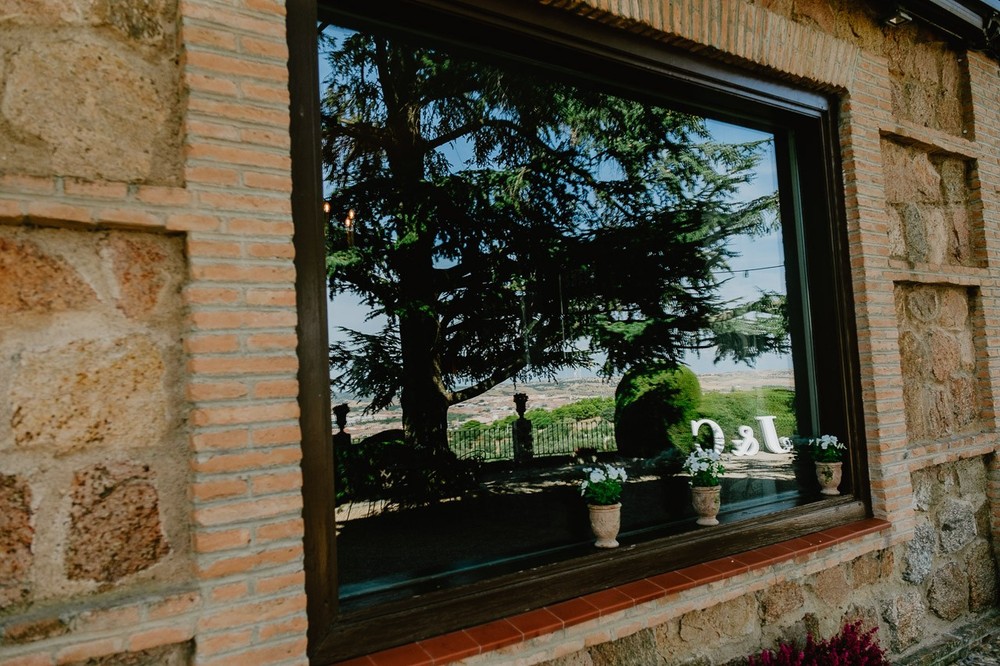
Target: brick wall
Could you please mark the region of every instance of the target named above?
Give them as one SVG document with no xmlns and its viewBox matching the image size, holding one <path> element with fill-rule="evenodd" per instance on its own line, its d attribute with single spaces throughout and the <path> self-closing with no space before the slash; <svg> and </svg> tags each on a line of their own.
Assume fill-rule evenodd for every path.
<svg viewBox="0 0 1000 666">
<path fill-rule="evenodd" d="M 36 2 L 16 0 L 0 10 L 0 283 L 0 550 L 0 663 L 72 663 L 136 652 L 128 663 L 303 663 L 306 625 L 303 575 L 293 252 L 291 242 L 287 67 L 283 1 L 232 2 L 157 0 L 146 3 Z"/>
<path fill-rule="evenodd" d="M 0 9 L 0 551 L 0 664 L 131 663 L 305 663 L 305 619 L 294 283 L 284 3 L 279 0 L 154 0 L 142 3 L 93 3 L 86 0 L 13 0 Z M 658 650 L 697 657 L 697 646 L 718 638 L 717 661 L 805 628 L 827 632 L 855 611 L 880 626 L 894 650 L 908 649 L 919 635 L 961 621 L 996 597 L 991 542 L 1000 520 L 1000 473 L 994 460 L 1000 338 L 996 264 L 1000 254 L 1000 78 L 995 60 L 955 50 L 921 27 L 884 28 L 869 4 L 831 0 L 559 1 L 548 4 L 840 97 L 843 173 L 874 511 L 892 528 L 771 565 L 764 575 L 744 573 L 470 658 L 486 663 L 597 663 Z M 969 505 L 974 536 L 951 551 L 926 536 Z M 977 592 L 955 602 L 939 594 L 963 562 L 978 565 Z M 832 596 L 843 580 L 862 584 L 864 607 Z M 926 502 L 916 500 L 927 486 L 942 489 Z M 916 563 L 929 548 L 929 570 Z M 908 599 L 909 610 L 888 603 Z"/>
</svg>

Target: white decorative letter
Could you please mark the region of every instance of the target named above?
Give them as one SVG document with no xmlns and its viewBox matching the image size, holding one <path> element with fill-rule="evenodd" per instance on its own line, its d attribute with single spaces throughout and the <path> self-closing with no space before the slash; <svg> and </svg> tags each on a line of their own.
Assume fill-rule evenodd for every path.
<svg viewBox="0 0 1000 666">
<path fill-rule="evenodd" d="M 755 438 L 753 429 L 749 426 L 738 426 L 738 433 L 742 439 L 733 439 L 734 449 L 733 454 L 739 456 L 749 456 L 756 455 L 760 449 L 757 439 Z"/>
<path fill-rule="evenodd" d="M 755 418 L 758 422 L 763 436 L 765 446 L 770 452 L 782 454 L 787 453 L 791 450 L 791 446 L 787 438 L 778 439 L 774 423 L 776 416 L 759 416 Z M 789 443 L 787 446 L 783 446 L 782 439 Z"/>
<path fill-rule="evenodd" d="M 702 426 L 707 424 L 711 429 L 713 437 L 713 447 L 716 452 L 723 453 L 725 446 L 725 436 L 720 426 L 715 422 L 709 419 L 702 419 L 700 420 L 691 422 L 692 432 L 692 436 L 696 438 Z"/>
</svg>

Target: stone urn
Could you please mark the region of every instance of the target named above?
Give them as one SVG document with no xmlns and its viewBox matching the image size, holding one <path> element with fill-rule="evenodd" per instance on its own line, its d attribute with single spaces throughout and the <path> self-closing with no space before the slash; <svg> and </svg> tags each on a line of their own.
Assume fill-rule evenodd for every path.
<svg viewBox="0 0 1000 666">
<path fill-rule="evenodd" d="M 620 518 L 621 502 L 611 505 L 588 505 L 589 511 L 591 528 L 596 539 L 594 545 L 599 548 L 613 548 L 618 547 L 619 543 L 616 539 L 620 529 Z"/>
<path fill-rule="evenodd" d="M 692 504 L 694 509 L 698 516 L 696 524 L 704 526 L 714 526 L 720 524 L 716 517 L 721 507 L 721 485 L 714 486 L 696 486 L 692 487 Z"/>
<path fill-rule="evenodd" d="M 820 492 L 825 495 L 840 495 L 838 488 L 842 478 L 842 462 L 823 462 L 815 461 L 816 476 L 821 488 Z"/>
</svg>

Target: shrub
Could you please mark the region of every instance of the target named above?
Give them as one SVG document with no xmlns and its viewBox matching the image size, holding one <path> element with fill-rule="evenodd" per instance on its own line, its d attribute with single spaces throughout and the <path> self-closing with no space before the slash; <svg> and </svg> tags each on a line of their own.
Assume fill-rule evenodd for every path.
<svg viewBox="0 0 1000 666">
<path fill-rule="evenodd" d="M 645 457 L 652 456 L 669 448 L 684 445 L 690 446 L 690 421 L 695 417 L 701 398 L 701 388 L 697 377 L 689 368 L 682 366 L 675 368 L 659 365 L 633 368 L 626 373 L 618 384 L 615 395 L 615 436 L 619 453 L 631 457 Z"/>
<path fill-rule="evenodd" d="M 803 649 L 796 648 L 793 644 L 783 643 L 775 650 L 764 650 L 757 656 L 748 657 L 747 666 L 890 666 L 884 650 L 878 644 L 876 638 L 877 626 L 862 632 L 862 622 L 858 620 L 843 627 L 839 633 L 826 640 L 816 642 L 810 634 Z"/>
<path fill-rule="evenodd" d="M 336 504 L 357 500 L 383 501 L 387 510 L 413 508 L 449 498 L 463 497 L 479 488 L 481 469 L 479 462 L 473 459 L 459 459 L 453 452 L 414 447 L 405 443 L 400 430 L 390 430 L 365 439 L 356 444 L 335 447 Z"/>
</svg>

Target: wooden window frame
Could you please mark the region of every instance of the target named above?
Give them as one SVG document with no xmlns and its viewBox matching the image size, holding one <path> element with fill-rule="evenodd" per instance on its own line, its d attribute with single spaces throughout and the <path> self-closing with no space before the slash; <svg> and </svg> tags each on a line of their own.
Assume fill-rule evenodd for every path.
<svg viewBox="0 0 1000 666">
<path fill-rule="evenodd" d="M 538 60 L 610 86 L 611 82 L 638 90 L 661 86 L 673 106 L 730 120 L 775 133 L 780 188 L 796 197 L 795 211 L 783 206 L 782 215 L 801 215 L 805 221 L 792 222 L 804 237 L 799 239 L 809 276 L 807 297 L 823 306 L 812 309 L 810 340 L 821 352 L 812 361 L 824 382 L 816 388 L 819 408 L 814 417 L 824 432 L 835 432 L 852 444 L 844 475 L 850 494 L 707 530 L 657 540 L 591 556 L 347 613 L 338 610 L 332 449 L 322 202 L 317 27 L 324 17 L 316 0 L 287 0 L 290 77 L 294 239 L 297 281 L 306 576 L 309 652 L 312 663 L 325 664 L 477 624 L 649 576 L 793 538 L 871 516 L 857 350 L 837 134 L 837 99 L 687 53 L 646 37 L 549 7 L 498 0 L 329 0 L 323 10 L 376 23 L 380 17 L 444 41 L 457 34 L 485 51 L 507 52 L 516 43 L 515 57 Z"/>
</svg>

